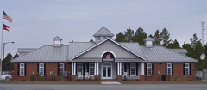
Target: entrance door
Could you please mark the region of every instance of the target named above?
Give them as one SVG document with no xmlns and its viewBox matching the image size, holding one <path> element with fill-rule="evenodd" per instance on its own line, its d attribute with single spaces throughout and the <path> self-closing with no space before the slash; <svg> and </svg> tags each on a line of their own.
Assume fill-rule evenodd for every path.
<svg viewBox="0 0 207 90">
<path fill-rule="evenodd" d="M 102 70 L 103 74 L 102 72 L 102 79 L 112 79 L 112 68 L 111 63 L 107 62 L 105 62 L 104 64 L 103 62 Z"/>
</svg>

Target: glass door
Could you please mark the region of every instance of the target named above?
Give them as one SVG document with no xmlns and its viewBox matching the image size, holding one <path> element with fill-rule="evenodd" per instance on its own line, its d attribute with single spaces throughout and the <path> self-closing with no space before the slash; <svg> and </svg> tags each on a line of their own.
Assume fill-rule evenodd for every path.
<svg viewBox="0 0 207 90">
<path fill-rule="evenodd" d="M 102 79 L 112 79 L 112 72 L 111 67 L 111 63 L 107 62 L 108 63 L 103 63 L 102 71 L 103 71 L 102 75 Z"/>
</svg>

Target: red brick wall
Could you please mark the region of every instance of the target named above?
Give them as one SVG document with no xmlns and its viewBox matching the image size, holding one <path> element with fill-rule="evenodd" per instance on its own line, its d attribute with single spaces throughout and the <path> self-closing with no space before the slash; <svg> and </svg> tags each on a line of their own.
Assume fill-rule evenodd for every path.
<svg viewBox="0 0 207 90">
<path fill-rule="evenodd" d="M 37 64 L 39 63 L 26 63 L 26 75 L 24 76 L 17 75 L 18 63 L 14 63 L 14 73 L 13 77 L 15 81 L 19 81 L 23 79 L 26 79 L 28 82 L 30 79 L 30 75 L 34 74 L 33 73 L 34 70 L 34 73 L 37 73 Z M 53 71 L 53 74 L 56 75 L 56 80 L 60 80 L 60 76 L 58 76 L 58 63 L 46 63 L 46 70 L 47 80 L 50 81 L 51 79 L 50 71 Z M 67 63 L 65 63 L 66 67 L 65 71 L 66 70 L 69 72 L 70 71 L 69 75 L 68 73 L 68 78 L 67 80 L 71 80 L 71 69 L 72 71 L 71 67 L 71 64 Z M 65 77 L 63 80 L 66 80 Z"/>
<path fill-rule="evenodd" d="M 195 63 L 191 63 L 191 75 L 183 75 L 183 69 L 184 71 L 183 64 L 185 63 L 172 63 L 173 65 L 173 75 L 171 75 L 170 80 L 172 81 L 176 80 L 174 79 L 177 75 L 178 76 L 178 80 L 181 81 L 186 80 L 184 81 L 195 80 Z M 158 81 L 160 80 L 160 76 L 161 75 L 166 75 L 166 67 L 166 63 L 154 63 L 154 75 L 150 76 L 147 76 L 146 73 L 146 63 L 144 64 L 145 80 L 148 81 Z M 159 76 L 158 73 L 158 71 L 161 71 Z M 166 80 L 167 80 L 167 76 L 166 76 Z"/>
</svg>

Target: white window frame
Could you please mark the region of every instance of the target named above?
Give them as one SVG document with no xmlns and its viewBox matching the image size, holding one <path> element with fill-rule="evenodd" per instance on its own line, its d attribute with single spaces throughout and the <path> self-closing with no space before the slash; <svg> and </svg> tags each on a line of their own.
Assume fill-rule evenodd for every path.
<svg viewBox="0 0 207 90">
<path fill-rule="evenodd" d="M 185 69 L 188 69 L 188 72 L 185 71 L 185 75 L 190 75 L 190 65 L 191 64 L 187 63 L 185 63 Z M 189 66 L 187 67 L 186 68 L 186 64 Z"/>
<path fill-rule="evenodd" d="M 44 73 L 44 63 L 39 63 L 39 72 L 40 76 L 42 76 L 45 74 Z M 42 71 L 42 75 L 41 75 L 41 69 L 43 69 Z M 43 67 L 41 67 L 42 64 Z"/>
<path fill-rule="evenodd" d="M 130 76 L 136 76 L 136 63 L 131 63 L 130 64 Z M 134 70 L 134 75 L 132 75 L 132 67 Z M 134 66 L 132 65 L 134 64 Z"/>
<path fill-rule="evenodd" d="M 122 70 L 122 75 L 124 75 L 124 63 L 122 63 L 122 68 L 121 66 Z"/>
<path fill-rule="evenodd" d="M 64 68 L 63 69 L 63 72 L 61 74 L 63 75 L 65 70 L 64 66 L 66 65 L 64 63 L 60 63 L 59 68 Z M 62 67 L 61 66 L 61 64 L 63 64 Z"/>
<path fill-rule="evenodd" d="M 95 73 L 95 63 L 89 63 L 89 75 L 94 75 Z M 93 74 L 91 74 L 91 69 L 93 69 Z M 93 67 L 90 66 L 93 64 Z"/>
<path fill-rule="evenodd" d="M 167 63 L 166 68 L 167 68 L 166 73 L 167 71 L 166 75 L 172 75 L 172 63 Z M 169 74 L 168 69 L 170 69 L 170 73 Z M 167 66 L 170 65 L 170 67 Z"/>
<path fill-rule="evenodd" d="M 20 68 L 19 72 L 20 70 L 19 74 L 20 76 L 24 76 L 25 72 L 24 73 L 25 69 L 24 66 L 25 68 L 25 64 L 24 63 L 20 63 L 20 67 L 19 70 Z M 23 74 L 21 74 L 22 71 Z"/>
<path fill-rule="evenodd" d="M 152 74 L 152 63 L 147 63 L 147 76 L 151 76 Z M 148 72 L 149 70 L 150 69 L 150 72 Z M 149 66 L 150 64 L 150 67 Z"/>
<path fill-rule="evenodd" d="M 81 70 L 81 75 L 83 75 L 83 63 L 78 63 L 77 64 L 77 73 L 80 71 L 78 71 L 80 67 Z M 78 65 L 80 64 L 81 66 Z"/>
</svg>

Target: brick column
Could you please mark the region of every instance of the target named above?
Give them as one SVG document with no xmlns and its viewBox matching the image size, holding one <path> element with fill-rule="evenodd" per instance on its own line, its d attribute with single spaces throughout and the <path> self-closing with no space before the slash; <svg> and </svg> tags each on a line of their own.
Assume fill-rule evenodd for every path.
<svg viewBox="0 0 207 90">
<path fill-rule="evenodd" d="M 140 81 L 145 81 L 145 75 L 140 75 Z"/>
<path fill-rule="evenodd" d="M 122 81 L 122 75 L 117 75 L 117 81 Z"/>
<path fill-rule="evenodd" d="M 95 81 L 99 81 L 99 75 L 94 75 L 94 79 Z"/>
<path fill-rule="evenodd" d="M 72 81 L 76 81 L 76 75 L 72 75 Z"/>
</svg>

